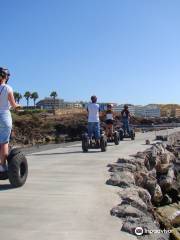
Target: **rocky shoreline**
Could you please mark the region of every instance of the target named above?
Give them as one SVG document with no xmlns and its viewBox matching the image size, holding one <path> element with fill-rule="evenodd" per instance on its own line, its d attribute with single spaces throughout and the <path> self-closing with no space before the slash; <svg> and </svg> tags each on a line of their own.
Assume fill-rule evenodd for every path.
<svg viewBox="0 0 180 240">
<path fill-rule="evenodd" d="M 147 240 L 161 240 L 180 239 L 180 132 L 162 138 L 163 141 L 157 141 L 151 145 L 145 152 L 139 152 L 130 159 L 119 159 L 116 163 L 108 165 L 111 176 L 107 181 L 107 184 L 119 187 L 118 196 L 119 194 L 119 204 L 111 209 L 111 215 L 121 218 L 123 222 L 121 230 L 137 236 L 137 238 Z M 147 139 L 145 144 L 151 144 Z M 159 135 L 156 140 L 161 137 Z"/>
</svg>

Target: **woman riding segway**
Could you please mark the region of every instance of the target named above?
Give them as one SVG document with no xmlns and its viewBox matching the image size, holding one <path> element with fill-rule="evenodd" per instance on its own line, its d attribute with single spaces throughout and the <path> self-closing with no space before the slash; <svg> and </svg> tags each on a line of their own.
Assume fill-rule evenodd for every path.
<svg viewBox="0 0 180 240">
<path fill-rule="evenodd" d="M 23 153 L 18 149 L 14 148 L 9 152 L 9 143 L 12 127 L 12 119 L 10 110 L 10 106 L 14 108 L 15 109 L 20 108 L 20 105 L 16 103 L 14 97 L 12 88 L 7 84 L 10 74 L 8 70 L 4 68 L 0 67 L 0 180 L 10 179 L 9 180 L 10 182 L 13 187 L 18 187 L 22 186 L 25 182 L 28 174 L 28 167 L 27 160 Z"/>
<path fill-rule="evenodd" d="M 9 141 L 12 128 L 12 119 L 11 114 L 9 109 L 11 105 L 15 109 L 21 106 L 15 102 L 15 101 L 12 88 L 7 84 L 10 75 L 9 70 L 1 67 L 0 70 L 0 161 L 1 159 L 0 166 L 0 172 L 2 172 L 7 171 L 6 160 L 8 155 L 9 145 Z"/>
</svg>

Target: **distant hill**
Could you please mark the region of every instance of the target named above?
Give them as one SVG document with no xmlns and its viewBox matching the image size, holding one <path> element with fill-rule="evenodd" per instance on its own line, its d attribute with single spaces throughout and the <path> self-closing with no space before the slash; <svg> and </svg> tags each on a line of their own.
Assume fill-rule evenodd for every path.
<svg viewBox="0 0 180 240">
<path fill-rule="evenodd" d="M 173 117 L 176 116 L 176 110 L 179 109 L 180 109 L 180 105 L 178 104 L 161 104 L 157 105 L 160 107 L 161 112 L 161 116 L 169 116 Z"/>
<path fill-rule="evenodd" d="M 162 107 L 160 108 L 169 109 L 176 108 L 180 108 L 180 105 L 178 104 L 158 104 L 158 106 Z"/>
</svg>

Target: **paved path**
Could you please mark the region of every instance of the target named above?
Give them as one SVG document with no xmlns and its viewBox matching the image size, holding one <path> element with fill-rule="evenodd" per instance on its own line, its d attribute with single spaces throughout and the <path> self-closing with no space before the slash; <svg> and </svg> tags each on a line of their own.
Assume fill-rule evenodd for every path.
<svg viewBox="0 0 180 240">
<path fill-rule="evenodd" d="M 11 189 L 9 185 L 8 181 L 1 181 L 0 190 L 0 240 L 30 240 L 34 239 L 51 240 L 132 240 L 137 238 L 120 231 L 121 226 L 121 222 L 118 218 L 110 216 L 109 212 L 112 207 L 118 203 L 117 187 L 107 186 L 105 183 L 109 176 L 106 165 L 111 162 L 115 162 L 118 157 L 126 157 L 139 151 L 143 150 L 148 147 L 144 143 L 147 138 L 151 140 L 155 138 L 155 132 L 152 133 L 138 134 L 135 141 L 126 140 L 121 142 L 119 146 L 112 145 L 108 147 L 108 151 L 104 153 L 92 150 L 88 153 L 82 153 L 80 144 L 55 149 L 32 154 L 28 156 L 29 166 L 29 176 L 27 182 L 24 187 L 17 189 Z M 165 135 L 168 132 L 164 131 Z"/>
</svg>

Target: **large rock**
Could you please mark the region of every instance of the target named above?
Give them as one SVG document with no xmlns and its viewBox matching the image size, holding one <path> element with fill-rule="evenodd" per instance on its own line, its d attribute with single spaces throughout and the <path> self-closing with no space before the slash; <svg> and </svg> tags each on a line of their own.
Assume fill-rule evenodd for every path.
<svg viewBox="0 0 180 240">
<path fill-rule="evenodd" d="M 180 145 L 176 146 L 177 140 L 177 137 L 175 142 L 173 138 L 172 152 L 167 151 L 166 144 L 158 143 L 155 144 L 144 152 L 139 152 L 131 159 L 118 159 L 117 163 L 109 166 L 113 173 L 108 181 L 110 184 L 122 187 L 118 193 L 120 197 L 120 204 L 111 210 L 111 214 L 123 219 L 122 231 L 125 231 L 131 234 L 138 235 L 134 232 L 137 227 L 141 227 L 140 231 L 142 230 L 144 234 L 137 237 L 146 240 L 169 240 L 169 234 L 161 232 L 159 224 L 154 220 L 158 217 L 160 222 L 162 223 L 161 219 L 159 218 L 160 214 L 157 214 L 155 209 L 152 204 L 152 203 L 157 206 L 161 206 L 164 204 L 170 204 L 176 202 L 180 199 L 180 174 L 177 167 L 179 165 L 176 152 L 180 151 Z M 180 226 L 180 212 L 177 206 L 174 214 L 171 209 L 167 216 L 163 213 L 161 217 L 169 224 L 163 224 L 168 228 Z M 152 230 L 157 231 L 154 234 Z M 175 170 L 173 166 L 177 166 Z"/>
<path fill-rule="evenodd" d="M 160 216 L 162 220 L 163 222 L 164 220 L 164 225 L 171 228 L 174 227 L 180 227 L 180 204 L 172 204 L 170 205 L 158 208 L 157 211 L 157 212 Z"/>
<path fill-rule="evenodd" d="M 108 167 L 110 167 L 109 171 L 112 172 L 125 171 L 129 171 L 133 173 L 136 171 L 137 171 L 137 169 L 135 165 L 128 163 L 117 163 L 113 164 L 109 164 Z"/>
<path fill-rule="evenodd" d="M 120 172 L 114 172 L 111 176 L 111 178 L 105 182 L 109 185 L 118 186 L 123 188 L 130 187 L 130 186 L 135 184 L 135 181 L 133 173 L 132 173 L 128 171 L 122 171 Z"/>
<path fill-rule="evenodd" d="M 158 162 L 156 166 L 156 170 L 158 174 L 167 174 L 169 169 L 172 167 L 172 164 L 163 164 L 160 162 Z"/>
<path fill-rule="evenodd" d="M 131 159 L 119 158 L 117 161 L 117 163 L 126 163 L 131 164 L 136 166 L 137 161 L 136 163 L 135 159 Z"/>
<path fill-rule="evenodd" d="M 161 188 L 157 183 L 154 190 L 153 188 L 152 200 L 154 204 L 158 204 L 162 201 L 163 197 L 163 194 Z"/>
<path fill-rule="evenodd" d="M 123 164 L 127 164 L 134 165 L 135 166 L 137 171 L 144 169 L 145 169 L 144 160 L 143 158 L 139 158 L 127 159 L 122 158 L 118 159 L 117 163 L 119 164 L 119 163 Z"/>
<path fill-rule="evenodd" d="M 148 205 L 145 203 L 149 201 L 149 197 L 147 193 L 147 197 L 144 196 L 144 198 L 140 198 L 140 193 L 142 197 L 142 193 L 143 192 L 139 193 L 139 188 L 133 187 L 129 187 L 131 188 L 123 189 L 117 193 L 120 196 L 121 200 L 121 204 L 125 204 L 126 205 L 128 204 L 147 214 L 148 210 Z M 145 199 L 146 197 L 146 201 Z"/>
<path fill-rule="evenodd" d="M 140 187 L 138 187 L 137 189 L 136 187 L 139 196 L 140 198 L 141 199 L 142 199 L 145 204 L 150 208 L 152 208 L 151 200 L 151 196 L 149 192 L 145 189 Z"/>
<path fill-rule="evenodd" d="M 176 158 L 173 153 L 169 152 L 166 151 L 165 153 L 161 154 L 160 159 L 162 164 L 168 164 L 174 162 L 175 162 Z"/>
<path fill-rule="evenodd" d="M 160 232 L 159 224 L 153 220 L 154 219 L 149 216 L 144 216 L 140 218 L 134 218 L 130 217 L 125 220 L 122 226 L 121 230 L 125 232 L 127 232 L 136 236 L 138 236 L 138 239 L 155 240 L 169 240 L 169 234 L 166 233 L 164 234 Z M 140 228 L 142 234 L 143 235 L 137 235 L 137 231 L 138 232 L 140 233 L 141 232 L 136 230 L 139 228 Z M 153 231 L 156 231 L 156 233 L 151 232 Z"/>
<path fill-rule="evenodd" d="M 180 227 L 178 228 L 173 228 L 172 231 L 171 236 L 172 234 L 172 239 L 177 240 L 179 240 L 180 238 Z"/>
<path fill-rule="evenodd" d="M 159 183 L 159 184 L 164 192 L 166 192 L 171 191 L 169 190 L 173 187 L 175 180 L 175 176 L 173 167 L 172 167 L 168 169 L 167 175 L 161 175 L 158 181 Z"/>
<path fill-rule="evenodd" d="M 130 216 L 134 218 L 139 218 L 143 216 L 146 216 L 143 212 L 132 206 L 128 204 L 122 204 L 117 206 L 113 208 L 112 207 L 111 214 L 111 215 L 116 216 L 120 218 L 123 218 L 130 217 Z"/>
</svg>

